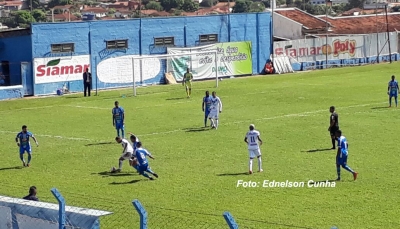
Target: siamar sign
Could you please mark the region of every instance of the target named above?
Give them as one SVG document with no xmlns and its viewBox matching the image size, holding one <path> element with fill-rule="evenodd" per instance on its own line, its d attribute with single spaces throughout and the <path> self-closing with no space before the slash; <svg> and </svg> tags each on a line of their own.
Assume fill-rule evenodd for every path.
<svg viewBox="0 0 400 229">
<path fill-rule="evenodd" d="M 34 58 L 34 72 L 35 84 L 52 83 L 61 82 L 82 80 L 83 74 L 86 68 L 90 67 L 90 55 L 82 55 L 80 56 L 59 57 L 43 58 Z"/>
</svg>

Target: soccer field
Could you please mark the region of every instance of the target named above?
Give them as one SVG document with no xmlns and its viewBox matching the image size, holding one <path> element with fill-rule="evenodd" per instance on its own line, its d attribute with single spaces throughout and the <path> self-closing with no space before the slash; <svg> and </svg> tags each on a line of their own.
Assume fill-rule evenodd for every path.
<svg viewBox="0 0 400 229">
<path fill-rule="evenodd" d="M 99 95 L 85 98 L 81 94 L 37 99 L 26 99 L 0 102 L 0 150 L 2 159 L 0 163 L 0 195 L 23 197 L 31 184 L 38 187 L 38 196 L 41 201 L 56 202 L 49 190 L 56 186 L 65 197 L 68 205 L 112 211 L 115 214 L 102 218 L 102 228 L 138 228 L 139 217 L 131 204 L 132 199 L 139 199 L 149 213 L 149 228 L 228 228 L 222 217 L 223 211 L 230 211 L 241 228 L 265 229 L 270 228 L 311 228 L 320 229 L 335 226 L 341 229 L 400 228 L 399 213 L 400 196 L 398 192 L 400 181 L 398 170 L 400 166 L 398 144 L 399 109 L 387 107 L 387 83 L 400 65 L 395 63 L 282 75 L 228 79 L 221 81 L 219 88 L 214 89 L 215 81 L 195 82 L 192 98 L 186 99 L 184 88 L 180 85 L 139 88 L 137 97 L 125 96 L 132 93 L 132 89 L 109 91 L 100 91 Z M 152 182 L 140 176 L 125 162 L 121 174 L 109 174 L 110 167 L 117 166 L 122 147 L 114 141 L 116 133 L 112 125 L 111 110 L 116 99 L 125 110 L 126 119 L 125 123 L 126 131 L 135 133 L 156 159 L 150 161 L 150 165 L 160 178 Z M 335 105 L 338 113 L 340 126 L 349 143 L 349 166 L 359 172 L 359 178 L 354 182 L 352 175 L 342 169 L 342 181 L 329 188 L 308 188 L 308 180 L 321 181 L 336 179 L 335 151 L 322 149 L 331 148 L 328 126 L 330 105 Z M 261 133 L 264 172 L 248 175 L 248 151 L 243 139 L 252 122 Z M 204 129 L 201 105 L 205 90 L 215 90 L 224 104 L 218 130 Z M 30 168 L 22 168 L 14 138 L 24 123 L 37 136 L 40 146 L 33 145 L 33 159 Z M 264 180 L 307 182 L 304 188 L 262 188 Z M 260 187 L 249 188 L 237 187 L 238 180 L 261 182 Z M 254 170 L 258 167 L 255 159 Z"/>
</svg>

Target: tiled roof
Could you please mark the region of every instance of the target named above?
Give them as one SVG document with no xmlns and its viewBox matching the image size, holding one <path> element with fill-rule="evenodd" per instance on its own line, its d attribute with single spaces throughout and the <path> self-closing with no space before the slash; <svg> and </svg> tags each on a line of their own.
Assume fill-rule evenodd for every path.
<svg viewBox="0 0 400 229">
<path fill-rule="evenodd" d="M 333 25 L 333 34 L 364 34 L 380 32 L 386 32 L 386 20 L 385 15 L 381 15 L 375 16 L 377 15 L 362 15 L 358 16 L 336 17 L 328 17 L 327 21 Z M 400 31 L 400 13 L 394 14 L 388 14 L 388 18 L 389 30 L 391 32 L 398 30 Z M 325 16 L 321 16 L 320 19 L 325 20 Z"/>
<path fill-rule="evenodd" d="M 274 12 L 288 18 L 301 24 L 307 29 L 315 29 L 326 28 L 326 22 L 315 16 L 301 10 L 297 8 L 284 8 L 280 9 L 275 9 Z"/>
<path fill-rule="evenodd" d="M 91 13 L 89 12 L 98 13 L 107 13 L 108 11 L 109 10 L 99 7 L 94 7 L 90 8 L 86 8 L 81 11 L 84 12 Z"/>
<path fill-rule="evenodd" d="M 78 21 L 79 19 L 79 18 L 72 14 L 65 13 L 63 14 L 54 14 L 54 19 L 57 21 Z M 53 16 L 49 16 L 50 18 Z"/>
<path fill-rule="evenodd" d="M 60 5 L 53 7 L 53 9 L 69 9 L 73 7 L 73 5 Z"/>
</svg>

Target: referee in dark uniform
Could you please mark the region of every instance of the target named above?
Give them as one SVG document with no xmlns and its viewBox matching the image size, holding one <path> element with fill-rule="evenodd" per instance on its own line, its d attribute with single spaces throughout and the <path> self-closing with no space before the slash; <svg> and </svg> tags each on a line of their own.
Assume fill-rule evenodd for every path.
<svg viewBox="0 0 400 229">
<path fill-rule="evenodd" d="M 336 139 L 335 135 L 337 130 L 339 130 L 339 120 L 338 115 L 335 110 L 335 108 L 336 107 L 332 106 L 330 108 L 330 114 L 331 112 L 330 119 L 330 125 L 328 129 L 329 133 L 330 132 L 332 144 L 332 149 L 336 149 Z"/>
</svg>

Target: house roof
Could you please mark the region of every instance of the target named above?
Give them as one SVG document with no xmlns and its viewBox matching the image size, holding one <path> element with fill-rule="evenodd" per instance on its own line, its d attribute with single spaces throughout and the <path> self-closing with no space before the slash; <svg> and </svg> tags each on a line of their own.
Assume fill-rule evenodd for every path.
<svg viewBox="0 0 400 229">
<path fill-rule="evenodd" d="M 216 4 L 215 7 L 219 8 L 222 7 L 227 7 L 228 6 L 228 2 L 220 2 Z M 230 8 L 234 7 L 236 3 L 237 2 L 230 2 L 229 4 Z"/>
<path fill-rule="evenodd" d="M 386 18 L 384 14 L 380 14 L 376 15 L 362 15 L 356 16 L 334 17 L 328 17 L 327 21 L 333 25 L 333 33 L 338 34 L 364 34 L 380 32 L 386 32 Z M 388 15 L 388 19 L 389 31 L 392 32 L 398 30 L 400 31 L 400 13 L 392 13 Z M 323 20 L 325 20 L 325 16 L 319 17 Z"/>
<path fill-rule="evenodd" d="M 84 9 L 80 12 L 86 13 L 84 12 L 89 13 L 107 13 L 108 11 L 109 10 L 99 7 L 92 7 L 90 8 L 88 7 Z"/>
<path fill-rule="evenodd" d="M 7 1 L 3 2 L 3 5 L 6 6 L 19 6 L 23 5 L 23 2 L 21 1 Z"/>
<path fill-rule="evenodd" d="M 308 13 L 297 8 L 282 8 L 278 9 L 275 9 L 274 12 L 283 16 L 299 23 L 302 24 L 305 29 L 317 29 L 326 28 L 326 21 Z"/>
<path fill-rule="evenodd" d="M 72 14 L 64 13 L 62 14 L 54 14 L 54 20 L 59 21 L 76 21 L 80 20 L 79 18 Z M 49 16 L 50 18 L 53 16 Z"/>
<path fill-rule="evenodd" d="M 59 5 L 54 7 L 52 8 L 54 9 L 69 9 L 75 6 L 71 5 Z"/>
</svg>

